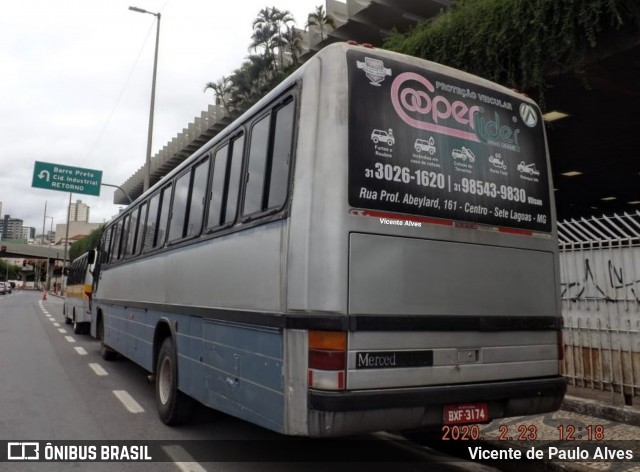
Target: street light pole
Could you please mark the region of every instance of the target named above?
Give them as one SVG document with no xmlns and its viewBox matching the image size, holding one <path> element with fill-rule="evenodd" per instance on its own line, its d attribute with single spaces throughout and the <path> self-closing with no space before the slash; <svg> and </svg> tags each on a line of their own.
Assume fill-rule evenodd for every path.
<svg viewBox="0 0 640 472">
<path fill-rule="evenodd" d="M 149 117 L 148 134 L 146 159 L 145 163 L 146 169 L 144 181 L 143 191 L 147 191 L 150 186 L 151 162 L 151 152 L 153 129 L 155 98 L 157 68 L 158 56 L 159 40 L 161 13 L 155 13 L 130 5 L 129 10 L 141 13 L 151 14 L 157 18 L 157 24 L 155 48 L 151 95 L 150 112 Z"/>
<path fill-rule="evenodd" d="M 45 286 L 45 290 L 49 290 L 50 288 L 50 279 L 49 275 L 50 269 L 50 265 L 49 258 L 50 254 L 48 252 L 47 256 L 46 261 L 46 267 Z M 51 237 L 54 217 L 52 216 L 45 216 L 45 220 L 47 219 L 51 219 L 51 223 L 50 232 L 47 238 L 49 242 L 48 247 L 50 253 L 51 243 Z"/>
</svg>

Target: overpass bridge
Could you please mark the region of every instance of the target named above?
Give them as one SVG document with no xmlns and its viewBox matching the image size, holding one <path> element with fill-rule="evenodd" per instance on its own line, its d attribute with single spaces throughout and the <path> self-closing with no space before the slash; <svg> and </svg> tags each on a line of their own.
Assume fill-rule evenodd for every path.
<svg viewBox="0 0 640 472">
<path fill-rule="evenodd" d="M 65 255 L 65 251 L 63 247 L 58 247 L 54 246 L 50 247 L 46 246 L 39 246 L 6 242 L 2 241 L 0 244 L 0 257 L 5 258 L 45 259 L 47 259 L 51 262 L 58 260 L 62 261 Z"/>
<path fill-rule="evenodd" d="M 63 261 L 66 255 L 64 247 L 59 247 L 37 246 L 24 244 L 12 243 L 2 241 L 0 244 L 0 258 L 17 258 L 47 260 L 47 276 L 45 284 L 47 290 L 51 288 L 51 282 L 54 278 L 54 269 L 56 261 Z M 27 271 L 23 270 L 21 273 L 22 282 L 26 284 Z"/>
</svg>

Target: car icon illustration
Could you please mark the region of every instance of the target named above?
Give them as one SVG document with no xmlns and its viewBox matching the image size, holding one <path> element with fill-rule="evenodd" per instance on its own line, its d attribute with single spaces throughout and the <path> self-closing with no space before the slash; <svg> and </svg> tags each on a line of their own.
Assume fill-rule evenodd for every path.
<svg viewBox="0 0 640 472">
<path fill-rule="evenodd" d="M 387 131 L 376 129 L 374 129 L 371 135 L 371 140 L 376 144 L 379 142 L 383 142 L 390 146 L 392 146 L 395 142 L 393 135 L 391 130 Z"/>
<path fill-rule="evenodd" d="M 496 153 L 497 154 L 489 156 L 489 161 L 493 166 L 494 167 L 499 169 L 506 170 L 506 165 L 502 159 L 500 154 Z"/>
<path fill-rule="evenodd" d="M 473 152 L 467 148 L 463 146 L 462 147 L 461 149 L 453 149 L 452 152 L 452 157 L 455 159 L 459 159 L 463 161 L 463 162 L 467 160 L 467 158 L 471 164 L 475 161 L 475 156 Z"/>
<path fill-rule="evenodd" d="M 429 140 L 416 139 L 414 146 L 416 152 L 420 153 L 422 151 L 426 151 L 431 155 L 435 154 L 436 151 L 434 138 L 430 136 Z"/>
</svg>

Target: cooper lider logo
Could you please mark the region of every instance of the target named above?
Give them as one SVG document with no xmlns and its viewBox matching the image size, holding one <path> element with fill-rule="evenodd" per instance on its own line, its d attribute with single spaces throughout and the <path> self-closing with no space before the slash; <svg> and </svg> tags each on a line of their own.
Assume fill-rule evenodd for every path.
<svg viewBox="0 0 640 472">
<path fill-rule="evenodd" d="M 457 100 L 452 103 L 445 97 L 440 95 L 434 95 L 435 88 L 429 80 L 414 72 L 406 72 L 397 76 L 391 85 L 391 101 L 396 112 L 403 121 L 412 127 L 447 135 L 461 138 L 471 141 L 480 142 L 475 132 L 454 128 L 440 124 L 439 121 L 451 119 L 462 127 L 474 130 L 475 123 L 474 114 L 482 109 L 477 106 L 467 106 L 464 102 Z M 422 115 L 430 121 L 424 121 L 416 118 L 415 115 Z"/>
</svg>

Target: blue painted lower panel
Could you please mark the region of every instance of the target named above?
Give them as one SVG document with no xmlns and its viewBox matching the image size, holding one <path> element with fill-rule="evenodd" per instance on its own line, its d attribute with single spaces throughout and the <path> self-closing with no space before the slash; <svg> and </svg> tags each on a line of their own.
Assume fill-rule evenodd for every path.
<svg viewBox="0 0 640 472">
<path fill-rule="evenodd" d="M 275 431 L 283 432 L 284 410 L 283 337 L 282 330 L 209 320 L 200 317 L 148 311 L 117 306 L 102 306 L 105 323 L 105 340 L 108 345 L 149 371 L 153 371 L 153 342 L 155 327 L 161 316 L 177 323 L 176 347 L 178 351 L 179 389 L 208 406 Z"/>
</svg>

